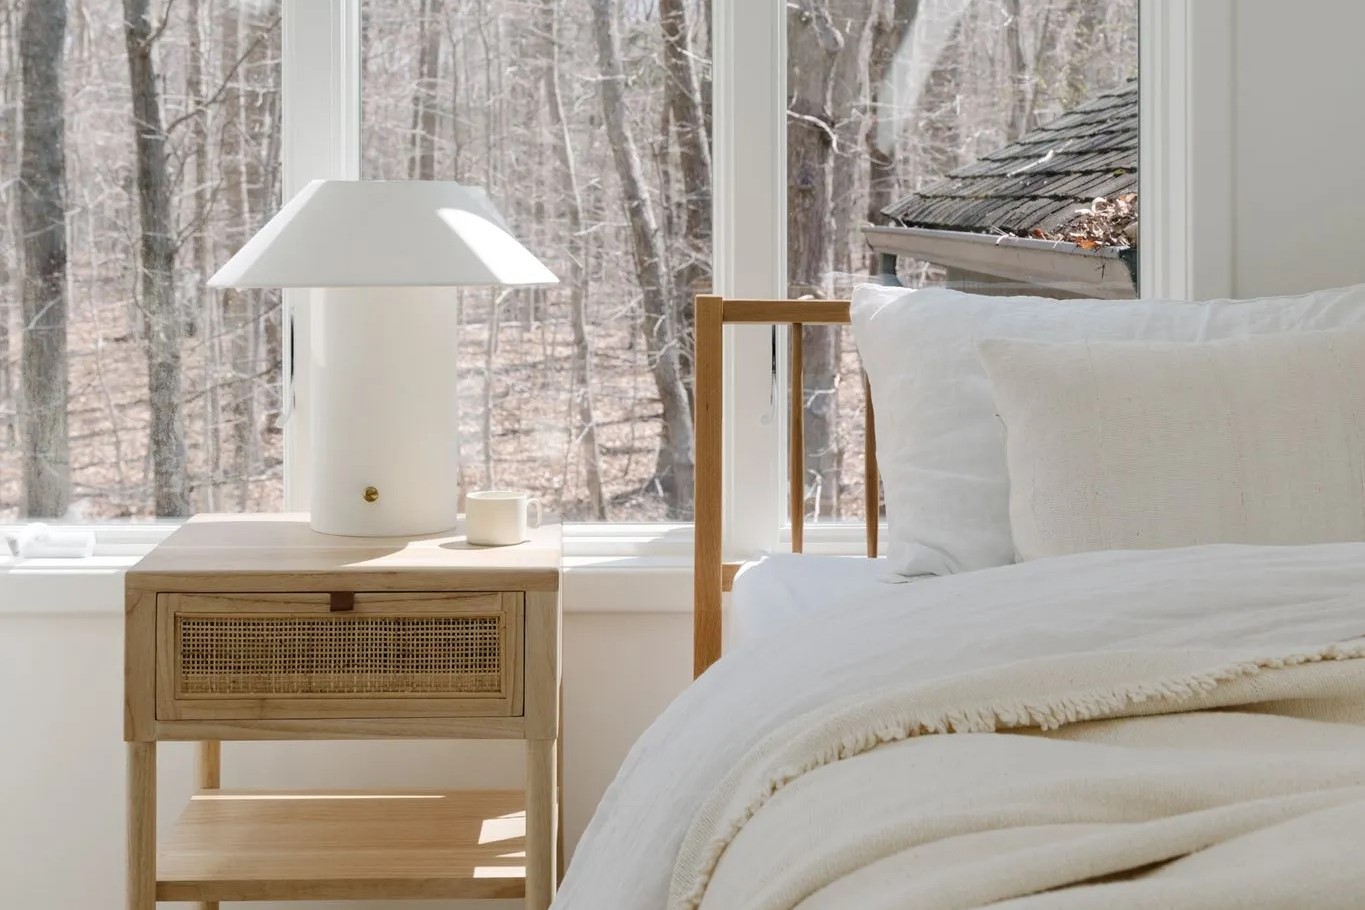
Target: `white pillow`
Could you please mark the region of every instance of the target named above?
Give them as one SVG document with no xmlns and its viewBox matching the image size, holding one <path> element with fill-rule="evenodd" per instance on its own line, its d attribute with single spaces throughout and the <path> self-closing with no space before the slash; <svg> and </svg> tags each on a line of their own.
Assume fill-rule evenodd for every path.
<svg viewBox="0 0 1365 910">
<path fill-rule="evenodd" d="M 944 289 L 908 290 L 865 285 L 853 292 L 852 331 L 872 386 L 878 433 L 877 454 L 882 473 L 889 525 L 889 568 L 904 575 L 941 574 L 1008 564 L 1015 558 L 1009 526 L 1008 482 L 1003 431 L 997 418 L 990 384 L 978 355 L 977 344 L 988 337 L 1052 341 L 1101 340 L 1200 341 L 1297 330 L 1327 329 L 1365 323 L 1365 286 L 1242 302 L 1084 301 L 974 296 Z"/>
<path fill-rule="evenodd" d="M 1286 545 L 1365 540 L 1365 328 L 1219 340 L 1211 343 L 985 341 L 979 347 L 1006 434 L 1011 532 L 1018 557 L 1023 560 L 1097 550 L 1170 548 L 1215 543 Z"/>
</svg>

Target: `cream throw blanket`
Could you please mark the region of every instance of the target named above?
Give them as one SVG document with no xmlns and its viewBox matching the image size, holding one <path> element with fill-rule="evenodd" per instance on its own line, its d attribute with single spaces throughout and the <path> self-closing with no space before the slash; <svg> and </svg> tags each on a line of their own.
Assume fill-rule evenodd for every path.
<svg viewBox="0 0 1365 910">
<path fill-rule="evenodd" d="M 1002 910 L 1167 910 L 1171 908 L 1365 908 L 1365 641 L 1258 659 L 1235 653 L 1186 650 L 1086 652 L 1040 659 L 846 699 L 793 719 L 759 742 L 716 788 L 695 818 L 677 859 L 668 906 L 674 910 L 902 910 L 992 907 Z"/>
</svg>

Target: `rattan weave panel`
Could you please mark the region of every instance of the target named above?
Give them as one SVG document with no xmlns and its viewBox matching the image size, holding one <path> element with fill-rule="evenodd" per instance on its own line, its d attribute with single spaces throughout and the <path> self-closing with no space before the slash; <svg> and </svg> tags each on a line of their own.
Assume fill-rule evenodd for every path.
<svg viewBox="0 0 1365 910">
<path fill-rule="evenodd" d="M 500 694 L 503 684 L 503 622 L 500 616 L 214 616 L 183 614 L 176 617 L 179 647 L 177 692 L 183 696 L 227 696 L 388 695 L 395 694 L 456 695 Z"/>
</svg>

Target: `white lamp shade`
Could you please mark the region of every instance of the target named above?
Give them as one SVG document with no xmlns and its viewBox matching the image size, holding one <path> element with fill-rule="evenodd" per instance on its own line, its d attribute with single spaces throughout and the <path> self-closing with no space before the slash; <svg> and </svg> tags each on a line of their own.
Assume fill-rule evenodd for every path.
<svg viewBox="0 0 1365 910">
<path fill-rule="evenodd" d="M 212 287 L 536 286 L 558 284 L 556 276 L 508 232 L 505 224 L 482 190 L 448 181 L 352 181 L 322 180 L 311 182 L 290 201 L 207 282 Z"/>
</svg>

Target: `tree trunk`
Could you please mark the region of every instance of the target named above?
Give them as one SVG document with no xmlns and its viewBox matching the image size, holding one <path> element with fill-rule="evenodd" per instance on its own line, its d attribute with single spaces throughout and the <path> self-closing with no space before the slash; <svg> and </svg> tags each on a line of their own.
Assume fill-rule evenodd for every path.
<svg viewBox="0 0 1365 910">
<path fill-rule="evenodd" d="M 441 41 L 444 22 L 443 0 L 422 0 L 419 27 L 418 72 L 412 100 L 412 151 L 409 163 L 409 179 L 435 180 L 435 144 L 437 133 L 437 90 L 439 86 L 439 76 Z"/>
<path fill-rule="evenodd" d="M 870 116 L 867 106 L 869 95 L 867 57 L 878 7 L 883 0 L 860 0 L 841 4 L 834 25 L 845 37 L 835 62 L 830 87 L 829 109 L 832 117 L 835 142 L 832 158 L 831 180 L 832 246 L 832 270 L 838 276 L 849 276 L 854 271 L 855 247 L 862 249 L 864 245 L 860 231 L 855 237 L 854 220 L 862 194 L 858 183 L 865 176 L 862 168 L 863 140 Z"/>
<path fill-rule="evenodd" d="M 14 198 L 19 176 L 19 141 L 0 143 L 0 429 L 0 444 L 12 448 L 18 445 L 14 417 L 14 389 L 11 365 L 11 321 L 14 314 L 11 302 L 23 296 L 19 281 L 20 230 Z M 21 68 L 18 35 L 18 8 L 5 4 L 0 22 L 0 66 L 5 74 L 0 89 L 0 136 L 17 137 L 19 129 L 19 80 Z"/>
<path fill-rule="evenodd" d="M 185 27 L 187 32 L 186 97 L 193 115 L 189 123 L 193 173 L 192 205 L 194 222 L 198 227 L 190 237 L 190 248 L 193 302 L 190 307 L 205 342 L 206 355 L 203 366 L 203 444 L 205 448 L 206 474 L 201 487 L 202 501 L 208 511 L 219 511 L 218 488 L 221 461 L 219 439 L 220 408 L 218 382 L 218 370 L 220 363 L 220 341 L 214 296 L 204 284 L 212 271 L 211 233 L 209 223 L 212 205 L 210 191 L 210 154 L 208 138 L 208 113 L 205 106 L 202 0 L 188 0 L 185 11 Z"/>
<path fill-rule="evenodd" d="M 788 262 L 789 296 L 827 297 L 827 275 L 830 269 L 833 225 L 831 214 L 831 162 L 834 126 L 829 109 L 830 84 L 835 62 L 844 40 L 833 24 L 823 0 L 804 0 L 788 6 L 789 66 L 788 153 Z M 840 456 L 837 435 L 838 404 L 836 390 L 839 361 L 839 332 L 814 325 L 803 330 L 806 477 L 790 479 L 818 492 L 814 505 L 817 516 L 837 517 Z"/>
<path fill-rule="evenodd" d="M 245 187 L 245 213 L 244 232 L 252 232 L 279 208 L 280 114 L 280 64 L 270 55 L 268 37 L 279 25 L 278 13 L 265 14 L 259 6 L 243 5 L 242 21 L 243 60 L 241 69 L 243 136 L 254 137 L 253 152 L 243 156 Z M 257 486 L 254 479 L 262 471 L 265 437 L 274 432 L 280 406 L 275 370 L 281 362 L 281 292 L 277 289 L 252 289 L 243 296 L 245 328 L 243 335 L 241 414 L 238 433 L 246 452 L 239 480 L 239 498 L 244 509 L 251 509 Z"/>
<path fill-rule="evenodd" d="M 589 0 L 600 75 L 598 82 L 604 117 L 632 240 L 632 251 L 645 317 L 643 332 L 653 376 L 661 401 L 664 420 L 662 440 L 665 467 L 654 480 L 664 492 L 670 518 L 681 519 L 691 515 L 693 475 L 693 425 L 689 397 L 682 373 L 677 333 L 669 311 L 670 287 L 664 267 L 664 249 L 656 215 L 646 190 L 640 157 L 627 116 L 624 74 L 620 54 L 614 0 Z"/>
<path fill-rule="evenodd" d="M 247 154 L 246 75 L 239 64 L 250 37 L 243 27 L 247 9 L 235 3 L 221 7 L 221 19 L 218 29 L 221 44 L 220 75 L 223 87 L 219 149 L 219 164 L 225 215 L 221 232 L 225 256 L 235 253 L 249 237 L 252 225 Z M 224 485 L 235 484 L 238 509 L 247 510 L 251 467 L 254 387 L 251 344 L 252 292 L 228 288 L 220 292 L 220 307 L 227 372 L 224 437 L 231 439 L 232 457 L 224 478 Z"/>
<path fill-rule="evenodd" d="M 1020 0 L 1004 0 L 1003 11 L 1006 17 L 1004 36 L 1008 65 L 1009 117 L 1006 140 L 1012 143 L 1029 130 L 1033 115 L 1033 68 L 1024 48 L 1022 25 L 1022 13 Z"/>
<path fill-rule="evenodd" d="M 21 26 L 22 108 L 22 146 L 19 194 L 19 222 L 23 235 L 22 292 L 23 341 L 21 359 L 23 464 L 26 515 L 33 517 L 61 517 L 70 505 L 71 481 L 68 429 L 67 302 L 67 231 L 65 219 L 65 129 L 62 69 L 66 18 L 65 2 L 31 2 L 26 5 Z"/>
<path fill-rule="evenodd" d="M 573 434 L 580 442 L 589 501 L 589 515 L 596 520 L 608 520 L 607 504 L 603 490 L 600 446 L 598 442 L 592 384 L 592 355 L 587 324 L 586 306 L 589 287 L 587 238 L 583 231 L 583 207 L 570 134 L 564 114 L 559 78 L 560 61 L 558 28 L 559 16 L 559 0 L 541 0 L 541 31 L 546 41 L 544 75 L 545 100 L 551 129 L 551 143 L 557 154 L 557 162 L 566 214 L 568 240 L 570 315 L 573 338 L 573 376 L 579 426 Z"/>
<path fill-rule="evenodd" d="M 683 232 L 680 239 L 671 233 L 677 251 L 673 269 L 674 307 L 683 345 L 683 365 L 686 379 L 691 377 L 694 348 L 691 329 L 694 323 L 693 304 L 695 294 L 709 289 L 711 274 L 711 153 L 706 111 L 694 62 L 695 56 L 684 0 L 659 0 L 659 13 L 663 39 L 663 54 L 666 73 L 665 99 L 678 149 L 683 191 Z"/>
<path fill-rule="evenodd" d="M 879 0 L 881 5 L 873 26 L 868 58 L 868 82 L 870 89 L 870 120 L 864 137 L 868 167 L 867 222 L 874 225 L 886 223 L 881 211 L 896 202 L 899 188 L 896 161 L 897 150 L 894 125 L 882 136 L 881 121 L 884 106 L 892 102 L 885 100 L 886 81 L 900 46 L 911 32 L 918 13 L 919 0 Z M 868 250 L 868 275 L 877 275 L 876 254 Z"/>
<path fill-rule="evenodd" d="M 149 0 L 123 0 L 136 152 L 140 226 L 140 289 L 147 341 L 150 418 L 150 438 L 155 510 L 158 517 L 184 516 L 190 514 L 181 395 L 181 322 L 177 311 L 174 284 L 175 246 L 171 223 L 171 201 L 166 138 L 161 117 L 155 65 L 152 55 L 153 30 L 148 9 Z"/>
</svg>

